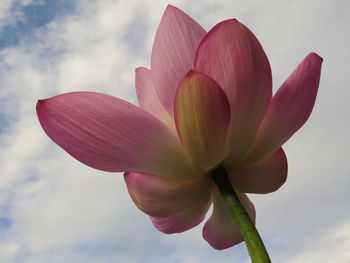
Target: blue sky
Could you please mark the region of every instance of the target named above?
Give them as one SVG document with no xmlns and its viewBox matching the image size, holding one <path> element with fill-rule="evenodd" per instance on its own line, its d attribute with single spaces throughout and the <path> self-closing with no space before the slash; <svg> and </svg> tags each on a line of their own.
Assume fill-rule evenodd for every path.
<svg viewBox="0 0 350 263">
<path fill-rule="evenodd" d="M 22 42 L 24 38 L 31 38 L 35 34 L 35 30 L 41 27 L 62 16 L 74 11 L 74 1 L 62 0 L 58 0 L 56 1 L 34 1 L 28 5 L 24 5 L 19 1 L 14 1 L 10 8 L 9 12 L 15 13 L 18 12 L 22 13 L 22 18 L 10 24 L 6 25 L 1 28 L 0 35 L 0 48 L 4 48 L 15 45 L 19 44 L 22 39 Z"/>
<path fill-rule="evenodd" d="M 0 180 L 0 262 L 15 263 L 82 262 L 86 263 L 135 262 L 164 263 L 249 262 L 244 244 L 222 251 L 213 250 L 201 237 L 201 226 L 181 234 L 165 235 L 154 229 L 147 216 L 136 208 L 129 197 L 121 175 L 96 171 L 77 162 L 51 142 L 40 128 L 35 112 L 36 100 L 65 92 L 81 90 L 104 92 L 136 103 L 134 87 L 134 69 L 139 66 L 148 66 L 153 38 L 167 1 L 110 0 L 96 1 L 81 0 L 69 1 L 1 0 L 0 7 L 0 165 L 2 169 Z M 267 195 L 250 195 L 257 209 L 257 225 L 270 252 L 273 262 L 300 263 L 328 262 L 337 263 L 350 263 L 350 197 L 348 190 L 350 183 L 350 170 L 348 166 L 350 126 L 348 122 L 349 114 L 348 63 L 350 59 L 349 2 L 345 0 L 325 1 L 308 0 L 286 1 L 202 0 L 200 6 L 192 1 L 181 0 L 170 2 L 188 13 L 208 30 L 221 20 L 235 17 L 249 27 L 257 36 L 269 57 L 273 72 L 274 89 L 278 87 L 305 55 L 314 50 L 324 58 L 320 89 L 314 110 L 309 121 L 285 146 L 289 164 L 289 176 L 285 185 L 277 192 Z"/>
</svg>

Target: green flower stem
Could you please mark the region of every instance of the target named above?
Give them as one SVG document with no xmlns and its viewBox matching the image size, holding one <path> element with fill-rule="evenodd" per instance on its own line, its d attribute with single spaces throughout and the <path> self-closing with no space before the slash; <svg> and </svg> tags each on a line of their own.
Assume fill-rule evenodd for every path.
<svg viewBox="0 0 350 263">
<path fill-rule="evenodd" d="M 271 261 L 261 238 L 254 224 L 243 206 L 240 201 L 237 195 L 229 182 L 228 175 L 225 169 L 221 168 L 215 170 L 212 174 L 212 176 L 221 193 L 222 197 L 224 200 L 234 221 L 239 229 L 243 237 L 247 247 L 250 256 L 253 263 L 271 263 Z"/>
</svg>

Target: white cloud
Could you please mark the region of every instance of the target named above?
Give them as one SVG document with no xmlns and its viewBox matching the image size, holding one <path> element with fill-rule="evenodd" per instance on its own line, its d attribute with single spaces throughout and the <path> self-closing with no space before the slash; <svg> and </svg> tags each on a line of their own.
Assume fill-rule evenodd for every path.
<svg viewBox="0 0 350 263">
<path fill-rule="evenodd" d="M 11 226 L 1 232 L 0 261 L 8 263 L 86 262 L 196 262 L 249 262 L 243 245 L 224 251 L 214 251 L 202 240 L 200 227 L 183 234 L 168 236 L 155 231 L 147 217 L 134 207 L 126 191 L 121 175 L 100 172 L 81 165 L 51 143 L 39 126 L 35 113 L 36 99 L 76 90 L 91 90 L 105 92 L 135 102 L 134 79 L 134 68 L 141 65 L 148 66 L 153 36 L 167 1 L 140 2 L 135 0 L 123 1 L 82 1 L 77 1 L 77 10 L 35 31 L 34 40 L 28 39 L 17 46 L 0 51 L 0 105 L 2 113 L 11 118 L 9 126 L 0 136 L 0 166 L 2 170 L 0 180 L 0 211 L 13 220 Z M 350 171 L 347 166 L 349 144 L 348 105 L 347 72 L 350 55 L 347 27 L 350 22 L 346 12 L 349 6 L 348 1 L 296 1 L 287 3 L 273 0 L 261 2 L 245 1 L 203 1 L 200 7 L 193 2 L 184 0 L 172 2 L 188 12 L 208 29 L 220 20 L 236 17 L 249 26 L 261 41 L 271 60 L 276 86 L 282 82 L 308 51 L 318 51 L 325 60 L 319 96 L 313 115 L 307 125 L 285 146 L 289 160 L 289 178 L 285 186 L 273 195 L 253 196 L 258 212 L 258 225 L 269 248 L 274 262 L 330 262 L 341 263 L 350 261 L 347 250 L 350 240 L 349 226 L 350 212 L 346 208 L 350 200 L 347 191 Z M 0 26 L 10 23 L 12 1 L 0 1 Z"/>
<path fill-rule="evenodd" d="M 349 251 L 350 243 L 350 224 L 346 222 L 346 224 L 336 227 L 324 233 L 320 234 L 320 238 L 311 241 L 309 247 L 304 248 L 304 251 L 299 255 L 294 257 L 291 262 L 296 263 L 302 263 L 325 262 L 325 259 L 331 260 L 331 262 L 338 263 L 348 263 L 350 260 L 350 249 Z"/>
<path fill-rule="evenodd" d="M 18 21 L 24 21 L 24 15 L 20 8 L 22 8 L 31 4 L 39 4 L 40 0 L 39 1 L 33 0 L 2 0 L 0 4 L 0 29 L 5 26 L 12 25 Z"/>
<path fill-rule="evenodd" d="M 3 262 L 5 262 L 10 259 L 14 257 L 18 251 L 19 249 L 19 247 L 17 243 L 15 242 L 4 242 L 6 243 L 2 243 L 2 245 L 0 249 L 0 260 Z"/>
</svg>

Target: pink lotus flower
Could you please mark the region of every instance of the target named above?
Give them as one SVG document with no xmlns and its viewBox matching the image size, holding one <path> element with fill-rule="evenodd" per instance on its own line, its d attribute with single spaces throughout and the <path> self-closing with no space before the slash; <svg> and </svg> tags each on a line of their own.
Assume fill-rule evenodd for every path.
<svg viewBox="0 0 350 263">
<path fill-rule="evenodd" d="M 210 175 L 213 170 L 220 167 L 228 172 L 231 183 L 252 219 L 255 220 L 255 210 L 245 193 L 267 193 L 275 191 L 285 182 L 287 175 L 287 162 L 285 154 L 281 147 L 307 120 L 313 108 L 318 88 L 322 58 L 312 52 L 306 57 L 272 97 L 272 80 L 269 62 L 260 44 L 251 31 L 235 19 L 221 22 L 208 32 L 182 11 L 172 6 L 168 6 L 157 31 L 152 52 L 151 69 L 136 68 L 136 87 L 140 108 L 120 99 L 100 93 L 78 92 L 64 94 L 37 102 L 37 112 L 41 125 L 50 138 L 76 159 L 93 168 L 111 172 L 125 172 L 125 181 L 129 192 L 137 207 L 150 216 L 155 227 L 165 233 L 176 233 L 185 231 L 199 224 L 213 203 L 213 213 L 203 227 L 203 237 L 216 249 L 228 248 L 242 241 L 242 237 L 229 214 Z"/>
</svg>

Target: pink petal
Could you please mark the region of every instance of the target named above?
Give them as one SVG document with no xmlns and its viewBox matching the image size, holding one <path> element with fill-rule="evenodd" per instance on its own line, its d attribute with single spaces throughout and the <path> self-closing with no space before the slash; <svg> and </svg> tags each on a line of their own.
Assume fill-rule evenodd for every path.
<svg viewBox="0 0 350 263">
<path fill-rule="evenodd" d="M 154 81 L 151 70 L 144 68 L 140 67 L 135 70 L 136 76 L 136 90 L 139 103 L 140 107 L 167 123 L 172 123 L 172 118 L 162 105 L 157 95 Z"/>
<path fill-rule="evenodd" d="M 227 154 L 226 139 L 227 132 L 230 121 L 230 108 L 229 103 L 225 94 L 222 90 L 212 79 L 205 75 L 194 71 L 190 71 L 181 83 L 178 89 L 175 99 L 175 107 L 174 114 L 177 131 L 182 142 L 194 163 L 204 171 L 207 171 L 217 165 L 224 160 Z"/>
<path fill-rule="evenodd" d="M 113 172 L 130 171 L 140 171 L 167 176 L 184 177 L 197 175 L 185 160 L 185 155 L 178 140 L 173 136 L 165 125 L 156 118 L 139 108 L 127 102 L 114 97 L 99 93 L 87 92 L 75 92 L 61 95 L 48 99 L 39 101 L 37 105 L 37 113 L 41 124 L 48 136 L 72 156 L 85 164 L 97 169 Z"/>
<path fill-rule="evenodd" d="M 233 186 L 238 190 L 242 192 L 249 193 L 255 193 L 264 194 L 269 193 L 275 191 L 283 185 L 287 178 L 287 173 L 288 169 L 287 160 L 284 152 L 282 148 L 279 148 L 276 152 L 271 155 L 268 159 L 262 162 L 241 168 L 238 168 L 230 173 L 230 180 Z"/>
<path fill-rule="evenodd" d="M 206 223 L 203 229 L 203 238 L 214 248 L 220 250 L 228 248 L 233 246 L 243 241 L 243 238 L 232 217 L 229 213 L 228 208 L 222 199 L 221 195 L 217 189 L 213 193 L 213 199 L 214 205 L 212 215 Z M 255 222 L 255 212 L 254 205 L 249 201 L 248 197 L 244 194 L 236 191 L 239 198 L 243 205 L 254 222 Z"/>
<path fill-rule="evenodd" d="M 199 45 L 195 61 L 195 70 L 202 72 L 214 79 L 225 92 L 230 103 L 231 109 L 231 118 L 232 122 L 229 134 L 229 141 L 232 151 L 229 158 L 232 162 L 240 159 L 247 150 L 254 138 L 257 130 L 267 108 L 271 97 L 272 89 L 272 82 L 270 65 L 263 49 L 258 41 L 252 32 L 242 24 L 236 20 L 226 20 L 215 26 L 205 37 Z"/>
<path fill-rule="evenodd" d="M 165 11 L 155 37 L 152 53 L 151 66 L 153 75 L 157 84 L 156 87 L 159 99 L 168 112 L 172 115 L 173 111 L 173 103 L 176 90 L 180 82 L 188 71 L 193 68 L 195 53 L 199 43 L 206 33 L 206 31 L 195 21 L 181 10 L 173 6 L 169 5 Z"/>
<path fill-rule="evenodd" d="M 135 204 L 138 208 L 150 216 L 165 217 L 172 216 L 194 205 L 207 196 L 210 191 L 212 183 L 206 176 L 200 179 L 186 180 L 180 180 L 172 178 L 161 177 L 143 173 L 126 173 L 124 177 L 129 193 Z"/>
<path fill-rule="evenodd" d="M 283 84 L 273 97 L 260 128 L 254 145 L 250 151 L 249 157 L 246 158 L 252 161 L 256 161 L 267 157 L 291 137 L 308 119 L 312 111 L 315 101 L 318 89 L 322 62 L 324 60 L 315 53 L 310 53 L 298 66 Z"/>
<path fill-rule="evenodd" d="M 180 233 L 190 229 L 196 226 L 203 221 L 205 215 L 209 208 L 211 203 L 211 194 L 210 196 L 211 191 L 207 191 L 205 196 L 200 199 L 190 207 L 172 216 L 168 217 L 151 217 L 152 222 L 155 227 L 160 231 L 167 234 Z"/>
</svg>

